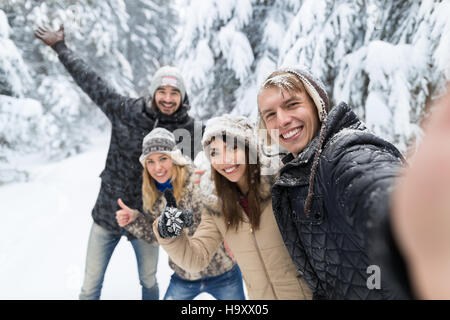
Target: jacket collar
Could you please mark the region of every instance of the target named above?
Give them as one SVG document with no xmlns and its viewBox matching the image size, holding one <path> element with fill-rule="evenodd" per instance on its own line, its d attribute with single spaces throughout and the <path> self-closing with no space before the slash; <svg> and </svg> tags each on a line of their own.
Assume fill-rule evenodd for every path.
<svg viewBox="0 0 450 320">
<path fill-rule="evenodd" d="M 148 112 L 150 117 L 154 120 L 161 124 L 178 124 L 187 122 L 189 120 L 188 109 L 183 105 L 178 108 L 178 109 L 174 114 L 170 115 L 165 114 L 158 110 L 149 110 Z"/>
</svg>

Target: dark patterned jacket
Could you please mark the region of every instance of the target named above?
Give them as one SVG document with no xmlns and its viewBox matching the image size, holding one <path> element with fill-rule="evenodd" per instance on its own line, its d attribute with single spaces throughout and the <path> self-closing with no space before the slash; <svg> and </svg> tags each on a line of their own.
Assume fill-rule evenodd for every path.
<svg viewBox="0 0 450 320">
<path fill-rule="evenodd" d="M 142 183 L 142 167 L 138 159 L 141 153 L 143 138 L 156 126 L 165 128 L 172 132 L 176 129 L 186 129 L 193 138 L 195 133 L 199 135 L 198 139 L 192 139 L 190 156 L 192 160 L 201 149 L 201 142 L 202 126 L 188 115 L 189 104 L 187 95 L 181 107 L 174 114 L 169 116 L 155 111 L 148 107 L 149 98 L 128 98 L 118 94 L 108 86 L 106 82 L 102 79 L 81 59 L 61 41 L 55 44 L 53 48 L 58 54 L 60 60 L 75 81 L 86 94 L 90 97 L 109 119 L 112 125 L 111 139 L 104 170 L 100 175 L 102 181 L 98 197 L 92 212 L 92 217 L 96 223 L 114 233 L 120 234 L 122 230 L 118 225 L 115 218 L 115 213 L 119 208 L 116 200 L 120 198 L 130 207 L 139 209 L 142 205 L 141 187 Z M 177 144 L 182 140 L 182 136 L 178 136 Z"/>
<path fill-rule="evenodd" d="M 316 174 L 310 215 L 305 214 L 304 206 L 308 191 L 310 173 L 314 155 L 320 141 L 316 136 L 295 159 L 291 154 L 282 159 L 285 165 L 280 171 L 280 177 L 275 183 L 272 190 L 274 212 L 286 245 L 296 266 L 313 291 L 315 299 L 390 299 L 399 297 L 386 282 L 381 269 L 381 289 L 370 289 L 367 285 L 369 277 L 373 274 L 368 267 L 378 262 L 369 260 L 368 234 L 380 213 L 378 208 L 388 202 L 389 192 L 393 180 L 401 166 L 403 158 L 399 151 L 391 144 L 370 133 L 346 104 L 342 103 L 329 112 L 325 136 Z"/>
<path fill-rule="evenodd" d="M 180 201 L 178 201 L 177 206 L 180 210 L 184 210 L 189 209 L 194 213 L 193 218 L 194 223 L 188 230 L 188 235 L 192 236 L 200 223 L 203 214 L 211 214 L 206 203 L 217 202 L 217 197 L 200 188 L 205 184 L 194 184 L 195 177 L 193 167 L 188 167 L 184 189 Z M 235 262 L 228 255 L 222 241 L 222 243 L 214 254 L 208 266 L 204 269 L 198 272 L 188 272 L 177 265 L 169 258 L 169 264 L 176 274 L 182 278 L 188 280 L 197 280 L 206 277 L 217 276 L 229 271 L 235 266 Z M 125 227 L 126 230 L 138 238 L 150 243 L 158 243 L 153 230 L 153 222 L 160 216 L 166 205 L 164 194 L 158 191 L 158 196 L 151 212 L 139 213 L 134 221 Z M 207 186 L 208 190 L 212 188 Z"/>
</svg>

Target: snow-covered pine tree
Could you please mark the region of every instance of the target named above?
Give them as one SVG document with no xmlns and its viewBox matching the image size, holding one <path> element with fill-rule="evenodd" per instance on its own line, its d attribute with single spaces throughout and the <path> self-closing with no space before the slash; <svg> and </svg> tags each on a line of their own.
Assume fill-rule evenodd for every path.
<svg viewBox="0 0 450 320">
<path fill-rule="evenodd" d="M 194 108 L 201 118 L 206 119 L 214 115 L 226 112 L 233 112 L 256 118 L 256 96 L 259 86 L 267 75 L 284 63 L 279 57 L 286 55 L 295 40 L 301 37 L 305 40 L 292 51 L 303 55 L 299 57 L 291 54 L 285 59 L 299 65 L 298 60 L 302 60 L 304 65 L 311 67 L 314 51 L 301 49 L 314 45 L 307 42 L 317 40 L 309 31 L 321 32 L 326 28 L 322 25 L 335 8 L 331 5 L 335 1 L 272 1 L 268 0 L 230 1 L 225 2 L 212 1 L 207 5 L 197 0 L 185 0 L 188 7 L 180 44 L 178 48 L 178 58 L 193 92 Z M 322 37 L 323 50 L 327 55 L 336 56 L 336 61 L 345 52 L 350 50 L 357 42 L 362 43 L 358 30 L 363 28 L 364 22 L 353 16 L 351 21 L 344 21 L 346 30 L 351 32 L 338 45 L 337 51 L 329 50 L 333 44 L 326 36 Z M 349 11 L 359 11 L 361 4 L 346 1 L 340 12 L 335 13 L 334 22 L 327 27 L 333 28 L 339 25 L 341 16 L 350 16 Z M 323 59 L 314 63 L 321 67 L 319 76 L 327 79 L 333 77 L 333 71 Z M 299 14 L 309 14 L 300 20 Z M 356 30 L 350 29 L 351 23 Z M 306 17 L 310 22 L 302 20 Z M 332 85 L 329 93 L 332 94 Z M 332 58 L 327 56 L 328 61 Z"/>
<path fill-rule="evenodd" d="M 135 0 L 131 1 L 126 1 L 126 8 L 130 18 L 130 31 L 127 36 L 127 47 L 126 58 L 130 63 L 133 73 L 133 82 L 135 90 L 141 95 L 146 94 L 151 82 L 152 75 L 160 66 L 168 64 L 174 64 L 176 42 L 174 40 L 177 26 L 179 22 L 178 12 L 172 1 L 162 0 Z"/>
<path fill-rule="evenodd" d="M 42 133 L 40 118 L 42 114 L 42 106 L 38 101 L 24 98 L 24 94 L 33 83 L 28 69 L 23 60 L 20 50 L 15 46 L 14 42 L 9 39 L 11 30 L 4 10 L 0 10 L 0 121 L 0 185 L 9 182 L 26 180 L 27 176 L 25 170 L 15 163 L 15 158 L 28 153 L 36 152 L 42 146 L 42 142 L 37 139 Z"/>
<path fill-rule="evenodd" d="M 7 17 L 4 11 L 0 9 L 0 46 L 1 50 L 0 57 L 0 94 L 19 97 L 24 95 L 28 87 L 30 87 L 32 83 L 32 79 L 29 73 L 29 71 L 23 60 L 20 52 L 12 40 L 10 40 L 11 29 L 9 25 Z"/>
<path fill-rule="evenodd" d="M 280 66 L 299 65 L 306 67 L 323 80 L 333 103 L 346 101 L 374 132 L 395 143 L 400 150 L 406 152 L 411 142 L 421 136 L 420 121 L 426 115 L 425 104 L 441 92 L 446 80 L 450 79 L 449 21 L 445 17 L 450 16 L 450 3 L 436 0 L 416 1 L 346 0 L 260 1 L 256 0 L 240 1 L 211 1 L 206 4 L 198 0 L 185 0 L 186 12 L 178 53 L 179 60 L 192 91 L 195 111 L 203 119 L 226 112 L 232 112 L 256 117 L 256 95 L 260 84 L 266 75 Z"/>
<path fill-rule="evenodd" d="M 130 96 L 137 96 L 133 76 L 134 70 L 143 69 L 139 63 L 131 65 L 127 55 L 130 36 L 139 39 L 147 36 L 144 31 L 134 37 L 134 20 L 127 10 L 126 2 L 122 0 L 92 1 L 58 0 L 51 1 L 1 0 L 0 7 L 6 17 L 1 20 L 1 29 L 6 30 L 4 24 L 9 24 L 7 38 L 4 30 L 1 37 L 2 45 L 0 56 L 0 92 L 9 96 L 32 98 L 40 102 L 39 107 L 32 103 L 28 115 L 38 113 L 30 111 L 40 109 L 39 123 L 42 129 L 38 134 L 28 136 L 41 143 L 39 150 L 46 157 L 54 159 L 66 157 L 79 152 L 87 146 L 98 130 L 103 132 L 108 125 L 106 118 L 83 92 L 77 86 L 59 61 L 52 49 L 42 44 L 40 40 L 34 38 L 33 31 L 39 26 L 46 26 L 56 30 L 62 22 L 65 26 L 67 44 L 119 93 Z M 2 112 L 1 133 L 7 132 L 5 125 L 18 128 L 26 132 L 27 125 L 10 113 Z M 14 150 L 11 143 L 2 145 L 14 154 L 29 149 L 29 142 L 10 135 L 8 139 L 14 142 Z M 162 15 L 157 15 L 157 23 L 163 25 L 165 18 L 169 19 L 172 13 L 169 2 L 153 1 Z M 8 98 L 8 110 L 15 110 L 17 104 L 26 109 L 29 104 L 17 103 L 12 106 L 12 98 Z M 167 46 L 149 49 L 155 57 L 168 56 L 160 53 L 156 49 L 167 50 Z M 16 61 L 24 61 L 20 66 Z M 155 66 L 149 64 L 149 70 Z M 140 1 L 145 4 L 151 1 Z M 172 20 L 167 23 L 173 24 Z"/>
<path fill-rule="evenodd" d="M 41 122 L 45 125 L 46 136 L 42 138 L 47 141 L 44 152 L 51 158 L 62 158 L 79 152 L 88 144 L 92 134 L 91 128 L 104 128 L 107 124 L 106 118 L 102 115 L 85 94 L 79 89 L 59 62 L 56 54 L 39 40 L 34 38 L 33 30 L 40 26 L 46 26 L 55 30 L 63 23 L 65 24 L 66 41 L 70 47 L 114 87 L 118 92 L 129 95 L 136 95 L 133 88 L 131 67 L 122 53 L 126 48 L 127 43 L 124 35 L 128 33 L 128 17 L 123 0 L 114 0 L 98 2 L 86 2 L 63 0 L 48 2 L 32 2 L 24 0 L 9 0 L 12 5 L 8 7 L 8 17 L 11 22 L 12 38 L 17 45 L 24 53 L 24 59 L 35 83 L 25 95 L 41 101 L 44 108 L 44 118 Z"/>
<path fill-rule="evenodd" d="M 243 31 L 244 27 L 250 23 L 253 9 L 251 0 L 211 1 L 187 0 L 182 3 L 182 6 L 188 8 L 185 14 L 184 28 L 181 29 L 180 41 L 177 51 L 178 61 L 189 90 L 194 112 L 202 119 L 206 119 L 215 114 L 219 114 L 230 111 L 234 108 L 236 100 L 234 95 L 241 83 L 245 82 L 254 60 L 254 55 L 250 42 Z"/>
<path fill-rule="evenodd" d="M 234 94 L 236 102 L 232 112 L 248 116 L 253 119 L 257 118 L 256 98 L 259 88 L 266 77 L 277 68 L 277 61 L 279 54 L 279 42 L 281 37 L 285 32 L 288 22 L 292 20 L 294 16 L 293 14 L 298 8 L 299 2 L 292 0 L 284 0 L 280 1 L 252 1 L 253 12 L 250 21 L 243 29 L 244 34 L 248 37 L 254 56 L 254 60 L 251 66 L 250 71 L 238 89 Z"/>
<path fill-rule="evenodd" d="M 441 91 L 443 83 L 448 80 L 449 60 L 448 40 L 449 24 L 443 17 L 450 14 L 449 3 L 437 1 L 410 2 L 400 1 L 324 1 L 320 2 L 308 0 L 302 3 L 283 40 L 278 64 L 300 64 L 305 65 L 322 78 L 326 84 L 333 102 L 346 101 L 374 132 L 395 143 L 400 150 L 406 152 L 411 142 L 421 136 L 420 122 L 423 117 L 426 102 Z"/>
</svg>

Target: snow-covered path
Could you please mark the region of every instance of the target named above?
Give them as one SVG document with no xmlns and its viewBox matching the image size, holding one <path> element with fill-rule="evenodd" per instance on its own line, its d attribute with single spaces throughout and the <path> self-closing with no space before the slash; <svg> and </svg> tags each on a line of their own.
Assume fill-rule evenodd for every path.
<svg viewBox="0 0 450 320">
<path fill-rule="evenodd" d="M 2 207 L 0 241 L 0 299 L 77 299 L 83 278 L 84 266 L 88 237 L 92 221 L 90 213 L 95 202 L 100 185 L 98 176 L 103 168 L 110 137 L 99 137 L 92 150 L 57 163 L 37 165 L 32 170 L 32 182 L 9 185 L 0 187 L 0 202 Z M 141 294 L 134 251 L 126 238 L 122 238 L 113 255 L 106 273 L 101 299 L 141 299 Z M 172 271 L 168 266 L 167 254 L 161 248 L 157 274 L 161 298 L 166 291 Z M 208 299 L 212 297 L 202 293 L 197 299 Z"/>
</svg>

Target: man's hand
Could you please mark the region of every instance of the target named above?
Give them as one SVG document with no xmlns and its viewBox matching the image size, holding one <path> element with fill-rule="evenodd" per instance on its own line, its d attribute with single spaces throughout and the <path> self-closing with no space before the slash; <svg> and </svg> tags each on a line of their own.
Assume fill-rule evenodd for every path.
<svg viewBox="0 0 450 320">
<path fill-rule="evenodd" d="M 119 197 L 118 202 L 118 204 L 121 208 L 121 210 L 116 211 L 116 219 L 120 227 L 123 227 L 127 225 L 135 220 L 137 214 L 136 210 L 134 210 L 125 205 L 121 199 Z"/>
<path fill-rule="evenodd" d="M 35 37 L 43 41 L 46 45 L 51 46 L 55 45 L 57 42 L 64 41 L 65 37 L 64 32 L 64 27 L 65 26 L 61 25 L 59 30 L 57 31 L 52 31 L 48 29 L 43 27 L 39 27 L 34 33 Z"/>
<path fill-rule="evenodd" d="M 440 100 L 425 128 L 425 136 L 417 152 L 410 161 L 410 166 L 406 168 L 404 176 L 398 179 L 397 185 L 393 197 L 392 223 L 396 238 L 408 263 L 412 284 L 420 298 L 431 299 L 450 299 L 450 279 L 449 275 L 450 265 L 450 86 L 447 95 Z"/>
</svg>

